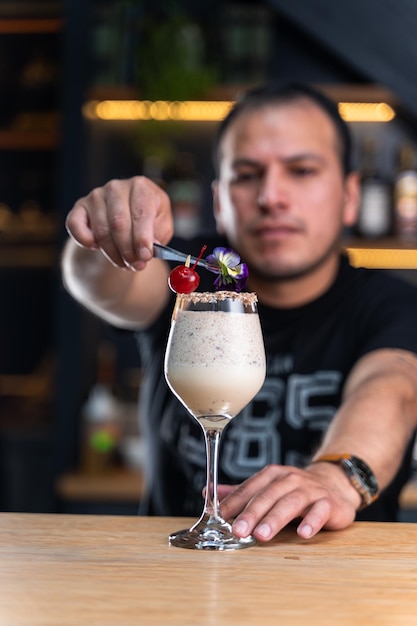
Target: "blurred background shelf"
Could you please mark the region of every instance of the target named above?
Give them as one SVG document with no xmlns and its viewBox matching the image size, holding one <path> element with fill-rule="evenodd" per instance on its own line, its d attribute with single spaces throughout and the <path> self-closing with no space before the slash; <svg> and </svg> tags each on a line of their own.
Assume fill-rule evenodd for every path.
<svg viewBox="0 0 417 626">
<path fill-rule="evenodd" d="M 45 34 L 61 33 L 64 25 L 64 20 L 60 18 L 22 18 L 4 17 L 4 12 L 5 6 L 0 7 L 0 35 L 10 35 Z M 18 8 L 15 3 L 15 12 Z"/>
<path fill-rule="evenodd" d="M 60 502 L 58 509 L 62 512 L 82 514 L 110 514 L 137 515 L 143 488 L 143 479 L 141 471 L 124 468 L 116 468 L 112 470 L 99 475 L 90 475 L 77 472 L 66 473 L 58 477 L 55 484 L 56 492 Z"/>
<path fill-rule="evenodd" d="M 400 521 L 411 522 L 417 523 L 417 476 L 414 476 L 404 488 L 401 494 L 400 499 L 401 514 L 400 515 Z"/>
<path fill-rule="evenodd" d="M 417 477 L 415 477 L 406 485 L 401 494 L 400 500 L 401 506 L 404 509 L 410 510 L 411 509 L 417 511 Z"/>
<path fill-rule="evenodd" d="M 27 245 L 5 249 L 0 247 L 0 270 L 16 268 L 26 268 L 51 269 L 57 266 L 58 258 L 58 253 L 55 245 Z"/>
<path fill-rule="evenodd" d="M 134 470 L 127 468 L 117 468 L 102 474 L 94 475 L 84 474 L 80 472 L 70 472 L 58 477 L 56 485 L 58 495 L 64 500 L 76 502 L 85 501 L 90 502 L 128 502 L 138 505 L 142 494 L 143 486 L 143 477 L 140 470 Z"/>
<path fill-rule="evenodd" d="M 50 132 L 31 130 L 33 131 L 16 130 L 10 129 L 12 130 L 0 130 L 0 149 L 5 151 L 9 150 L 20 151 L 18 150 L 31 151 L 57 150 L 59 147 L 60 138 L 58 132 Z"/>
<path fill-rule="evenodd" d="M 417 270 L 417 249 L 415 241 L 405 242 L 395 237 L 374 240 L 354 239 L 345 241 L 345 248 L 352 264 L 357 267 L 365 267 L 377 269 L 404 270 Z"/>
</svg>

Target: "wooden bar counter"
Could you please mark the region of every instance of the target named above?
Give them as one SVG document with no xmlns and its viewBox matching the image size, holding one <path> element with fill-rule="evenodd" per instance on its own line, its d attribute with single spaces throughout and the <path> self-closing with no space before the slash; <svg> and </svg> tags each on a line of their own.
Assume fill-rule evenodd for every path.
<svg viewBox="0 0 417 626">
<path fill-rule="evenodd" d="M 232 552 L 215 552 L 184 550 L 168 545 L 167 537 L 170 532 L 188 526 L 191 521 L 177 518 L 161 518 L 1 513 L 0 518 L 0 626 L 84 626 L 132 626 L 143 625 L 184 626 L 188 625 L 285 626 L 417 626 L 417 524 L 356 523 L 344 531 L 322 532 L 310 541 L 298 539 L 294 528 L 288 528 L 270 543 Z"/>
</svg>

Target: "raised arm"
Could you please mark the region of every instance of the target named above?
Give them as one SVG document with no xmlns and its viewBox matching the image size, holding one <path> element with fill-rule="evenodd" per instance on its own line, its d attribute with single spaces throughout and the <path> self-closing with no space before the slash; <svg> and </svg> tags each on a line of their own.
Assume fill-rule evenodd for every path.
<svg viewBox="0 0 417 626">
<path fill-rule="evenodd" d="M 395 476 L 413 432 L 417 426 L 417 356 L 405 351 L 384 349 L 375 351 L 363 357 L 354 368 L 346 384 L 343 403 L 333 420 L 315 457 L 348 453 L 363 459 L 373 470 L 381 490 L 385 488 Z M 227 518 L 237 516 L 233 526 L 235 533 L 242 536 L 252 533 L 261 541 L 269 540 L 291 521 L 301 517 L 297 532 L 306 539 L 314 535 L 322 528 L 341 529 L 352 523 L 362 499 L 339 465 L 321 461 L 303 469 L 284 466 L 269 466 L 237 487 L 222 487 L 219 491 L 224 497 L 221 504 L 222 514 Z"/>
<path fill-rule="evenodd" d="M 148 179 L 139 176 L 125 180 L 114 180 L 101 187 L 95 189 L 87 196 L 78 200 L 68 215 L 66 225 L 70 237 L 63 251 L 62 268 L 64 285 L 74 298 L 90 310 L 112 324 L 127 328 L 141 328 L 154 320 L 168 299 L 167 279 L 169 270 L 166 263 L 152 258 L 153 242 L 167 243 L 173 235 L 173 223 L 169 199 L 165 192 Z"/>
</svg>

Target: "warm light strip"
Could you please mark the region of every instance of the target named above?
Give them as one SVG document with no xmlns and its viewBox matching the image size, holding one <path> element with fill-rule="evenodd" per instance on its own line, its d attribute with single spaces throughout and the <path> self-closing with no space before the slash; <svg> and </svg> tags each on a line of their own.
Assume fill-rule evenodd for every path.
<svg viewBox="0 0 417 626">
<path fill-rule="evenodd" d="M 347 251 L 351 264 L 356 267 L 364 267 L 378 269 L 417 269 L 417 249 L 367 248 L 349 248 L 348 246 Z"/>
<path fill-rule="evenodd" d="M 384 102 L 374 103 L 369 103 L 341 102 L 338 104 L 339 112 L 343 119 L 348 122 L 388 122 L 395 118 L 395 113 L 391 106 Z"/>
<path fill-rule="evenodd" d="M 170 120 L 179 121 L 218 121 L 224 118 L 230 109 L 233 103 L 228 101 L 155 101 L 119 100 L 106 100 L 102 101 L 91 101 L 86 103 L 83 108 L 83 115 L 89 119 L 112 120 L 149 120 L 166 121 Z"/>
<path fill-rule="evenodd" d="M 83 115 L 88 119 L 123 121 L 133 120 L 182 121 L 220 121 L 225 117 L 234 103 L 233 101 L 157 101 L 121 100 L 94 100 L 86 103 L 83 107 Z M 387 103 L 352 103 L 340 102 L 339 109 L 341 116 L 348 122 L 358 121 L 379 122 L 389 122 L 396 116 L 394 111 Z"/>
</svg>

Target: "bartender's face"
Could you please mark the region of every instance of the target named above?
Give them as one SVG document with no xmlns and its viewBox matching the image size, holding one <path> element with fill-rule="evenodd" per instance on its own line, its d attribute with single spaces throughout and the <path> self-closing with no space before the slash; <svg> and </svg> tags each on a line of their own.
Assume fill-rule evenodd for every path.
<svg viewBox="0 0 417 626">
<path fill-rule="evenodd" d="M 355 223 L 358 204 L 358 180 L 355 174 L 344 177 L 342 169 L 339 140 L 332 121 L 320 108 L 307 98 L 295 102 L 276 105 L 268 105 L 256 111 L 243 113 L 233 121 L 222 139 L 220 147 L 220 175 L 213 185 L 215 215 L 219 231 L 226 234 L 233 248 L 237 250 L 247 263 L 252 273 L 269 280 L 303 275 L 339 253 L 340 238 L 343 228 Z"/>
</svg>

